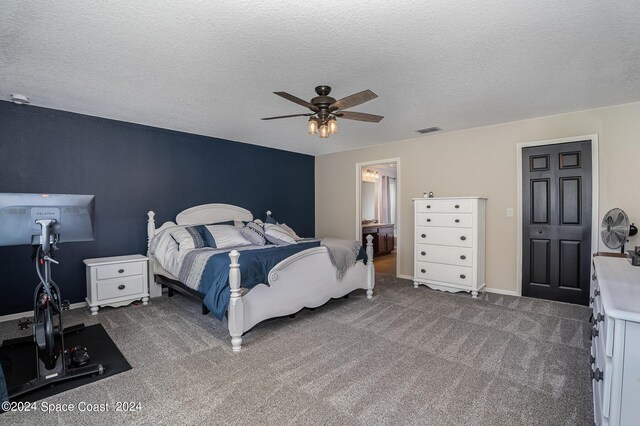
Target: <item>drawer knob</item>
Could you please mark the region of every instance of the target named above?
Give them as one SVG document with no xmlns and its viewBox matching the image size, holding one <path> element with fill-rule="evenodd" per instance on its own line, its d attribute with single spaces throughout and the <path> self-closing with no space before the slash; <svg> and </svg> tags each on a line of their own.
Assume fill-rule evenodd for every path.
<svg viewBox="0 0 640 426">
<path fill-rule="evenodd" d="M 426 234 L 422 233 L 424 234 L 421 234 L 421 236 L 422 238 L 426 238 Z"/>
<path fill-rule="evenodd" d="M 590 355 L 590 362 L 591 364 L 595 364 L 596 359 L 595 358 L 594 356 Z"/>
<path fill-rule="evenodd" d="M 424 252 L 423 250 L 421 253 L 422 256 L 425 256 L 426 254 L 425 250 Z"/>
<path fill-rule="evenodd" d="M 589 303 L 592 304 L 593 304 L 595 299 L 593 298 L 595 297 L 590 297 L 589 299 Z"/>
<path fill-rule="evenodd" d="M 596 382 L 599 381 L 603 380 L 603 371 L 602 371 L 598 368 L 597 367 L 595 371 L 592 370 L 592 379 L 596 381 Z"/>
<path fill-rule="evenodd" d="M 465 260 L 466 258 L 466 256 L 465 255 L 461 255 L 460 258 L 460 259 Z"/>
<path fill-rule="evenodd" d="M 466 240 L 466 236 L 462 236 L 461 235 L 460 240 L 465 241 Z"/>
<path fill-rule="evenodd" d="M 124 269 L 120 269 L 119 268 L 118 273 L 124 273 Z"/>
<path fill-rule="evenodd" d="M 460 277 L 461 279 L 465 279 L 467 277 L 463 274 L 461 274 Z"/>
<path fill-rule="evenodd" d="M 457 209 L 461 207 L 458 205 L 453 206 Z"/>
<path fill-rule="evenodd" d="M 126 286 L 123 284 L 122 284 L 118 286 L 119 291 L 120 290 L 124 290 Z"/>
<path fill-rule="evenodd" d="M 430 209 L 431 207 L 431 205 L 427 205 L 426 208 Z"/>
<path fill-rule="evenodd" d="M 455 219 L 455 223 L 460 223 L 460 220 L 459 219 Z"/>
<path fill-rule="evenodd" d="M 600 295 L 600 291 L 599 289 L 595 289 L 594 292 L 594 296 L 596 297 Z"/>
<path fill-rule="evenodd" d="M 431 219 L 429 218 L 425 221 L 430 222 L 431 222 Z"/>
<path fill-rule="evenodd" d="M 603 322 L 605 318 L 603 314 L 601 313 L 599 313 L 596 318 L 595 320 L 597 324 L 597 322 Z"/>
<path fill-rule="evenodd" d="M 591 334 L 592 338 L 598 337 L 599 333 L 598 329 L 594 327 L 595 328 L 592 328 Z"/>
<path fill-rule="evenodd" d="M 425 269 L 421 269 L 421 270 L 422 273 L 426 273 L 426 270 Z"/>
<path fill-rule="evenodd" d="M 592 280 L 594 280 L 594 282 L 597 278 L 596 274 L 594 273 L 592 276 Z"/>
</svg>

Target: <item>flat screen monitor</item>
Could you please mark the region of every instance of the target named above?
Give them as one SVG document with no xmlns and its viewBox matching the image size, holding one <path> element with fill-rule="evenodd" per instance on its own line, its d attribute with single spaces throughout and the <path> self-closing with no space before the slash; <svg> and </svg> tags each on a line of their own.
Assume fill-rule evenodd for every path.
<svg viewBox="0 0 640 426">
<path fill-rule="evenodd" d="M 0 193 L 0 246 L 29 245 L 40 245 L 41 226 L 35 221 L 41 219 L 53 219 L 57 222 L 51 226 L 51 233 L 56 235 L 59 242 L 70 242 L 93 241 L 95 236 L 94 220 L 95 204 L 95 195 L 57 194 L 2 193 Z"/>
</svg>

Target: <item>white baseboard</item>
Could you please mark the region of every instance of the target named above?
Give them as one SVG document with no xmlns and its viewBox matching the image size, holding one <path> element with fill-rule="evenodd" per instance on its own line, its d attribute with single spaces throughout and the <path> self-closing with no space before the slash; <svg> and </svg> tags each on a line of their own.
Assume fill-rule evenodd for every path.
<svg viewBox="0 0 640 426">
<path fill-rule="evenodd" d="M 412 276 L 410 276 L 402 274 L 398 274 L 397 277 L 398 278 L 409 280 L 413 281 L 414 277 Z"/>
<path fill-rule="evenodd" d="M 0 322 L 5 322 L 10 321 L 19 320 L 26 317 L 32 317 L 34 312 L 32 310 L 19 313 L 5 315 L 0 317 Z M 75 309 L 84 307 L 88 306 L 86 302 L 78 302 L 76 303 L 70 304 L 69 309 Z"/>
<path fill-rule="evenodd" d="M 491 288 L 486 287 L 482 290 L 489 293 L 493 293 L 497 294 L 513 296 L 519 296 L 516 291 L 493 288 Z"/>
</svg>

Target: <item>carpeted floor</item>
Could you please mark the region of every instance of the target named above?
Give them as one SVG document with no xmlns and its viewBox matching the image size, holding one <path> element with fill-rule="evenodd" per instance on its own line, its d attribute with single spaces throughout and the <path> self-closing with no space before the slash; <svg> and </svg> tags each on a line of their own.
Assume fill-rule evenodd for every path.
<svg viewBox="0 0 640 426">
<path fill-rule="evenodd" d="M 485 294 L 475 301 L 469 295 L 440 293 L 390 276 L 378 276 L 374 300 L 367 301 L 362 290 L 352 293 L 351 298 L 332 301 L 314 311 L 303 310 L 295 319 L 283 318 L 263 323 L 245 336 L 241 354 L 232 354 L 225 323 L 199 314 L 200 305 L 183 297 L 153 299 L 150 305 L 101 310 L 96 318 L 79 309 L 67 312 L 65 324 L 101 322 L 134 369 L 46 399 L 47 403 L 74 403 L 75 413 L 11 412 L 0 415 L 0 424 L 168 424 L 401 424 L 424 425 L 587 425 L 593 423 L 589 361 L 588 308 L 533 299 Z M 110 404 L 108 413 L 77 412 L 78 403 Z M 114 411 L 117 401 L 141 402 L 141 410 L 127 413 Z M 4 339 L 21 335 L 14 322 L 0 324 L 0 334 Z"/>
</svg>

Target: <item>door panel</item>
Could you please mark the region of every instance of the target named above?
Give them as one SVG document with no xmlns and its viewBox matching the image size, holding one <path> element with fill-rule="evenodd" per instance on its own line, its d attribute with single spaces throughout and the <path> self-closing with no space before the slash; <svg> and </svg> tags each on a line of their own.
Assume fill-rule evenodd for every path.
<svg viewBox="0 0 640 426">
<path fill-rule="evenodd" d="M 549 220 L 549 209 L 550 205 L 549 194 L 549 179 L 543 179 L 541 180 L 531 180 L 531 207 L 532 223 L 541 224 L 548 224 Z"/>
<path fill-rule="evenodd" d="M 550 240 L 531 239 L 531 283 L 548 285 L 550 284 L 549 275 L 550 245 Z"/>
<path fill-rule="evenodd" d="M 523 256 L 522 283 L 523 295 L 588 305 L 591 243 L 591 186 L 591 141 L 578 141 L 570 143 L 540 146 L 523 149 L 522 165 L 523 177 Z"/>
</svg>

